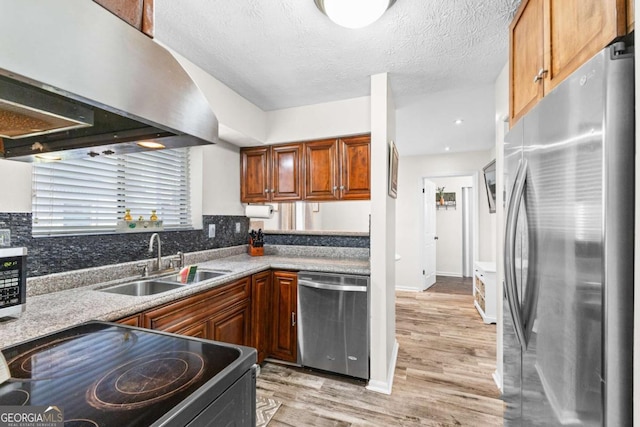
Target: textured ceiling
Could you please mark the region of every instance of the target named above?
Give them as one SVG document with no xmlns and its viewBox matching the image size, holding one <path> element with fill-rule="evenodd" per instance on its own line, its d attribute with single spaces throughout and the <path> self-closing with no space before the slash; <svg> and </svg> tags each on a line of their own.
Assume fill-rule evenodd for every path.
<svg viewBox="0 0 640 427">
<path fill-rule="evenodd" d="M 389 71 L 396 106 L 400 109 L 416 105 L 416 97 L 431 98 L 429 105 L 438 105 L 438 97 L 451 95 L 452 90 L 464 95 L 464 88 L 472 89 L 492 85 L 507 59 L 508 25 L 520 0 L 398 0 L 380 20 L 368 27 L 356 31 L 334 25 L 316 7 L 312 0 L 156 0 L 156 38 L 196 64 L 265 111 L 370 95 L 370 75 Z"/>
</svg>

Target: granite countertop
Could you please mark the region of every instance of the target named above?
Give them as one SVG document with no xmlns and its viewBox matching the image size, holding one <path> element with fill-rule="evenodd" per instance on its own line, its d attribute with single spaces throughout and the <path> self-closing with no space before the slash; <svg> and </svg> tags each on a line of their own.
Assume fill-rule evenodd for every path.
<svg viewBox="0 0 640 427">
<path fill-rule="evenodd" d="M 243 254 L 197 263 L 198 267 L 204 269 L 231 270 L 230 274 L 189 285 L 182 288 L 150 296 L 129 296 L 96 291 L 111 284 L 139 280 L 140 276 L 104 283 L 100 283 L 28 297 L 25 311 L 20 318 L 7 320 L 0 322 L 0 348 L 2 348 L 91 320 L 113 321 L 202 291 L 216 287 L 267 269 L 302 270 L 368 275 L 370 271 L 368 259 L 354 258 L 301 257 L 270 255 L 259 257 L 253 257 Z"/>
</svg>

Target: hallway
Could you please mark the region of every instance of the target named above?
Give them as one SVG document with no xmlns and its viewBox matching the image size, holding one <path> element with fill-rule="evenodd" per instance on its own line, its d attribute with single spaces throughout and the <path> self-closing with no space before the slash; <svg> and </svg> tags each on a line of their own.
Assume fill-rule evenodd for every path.
<svg viewBox="0 0 640 427">
<path fill-rule="evenodd" d="M 400 347 L 391 396 L 365 390 L 363 382 L 329 374 L 313 373 L 306 369 L 266 363 L 258 380 L 258 394 L 273 397 L 283 403 L 268 426 L 418 426 L 501 426 L 503 405 L 492 377 L 495 367 L 495 325 L 484 325 L 473 305 L 472 296 L 434 291 L 420 292 L 396 292 L 396 335 Z"/>
</svg>

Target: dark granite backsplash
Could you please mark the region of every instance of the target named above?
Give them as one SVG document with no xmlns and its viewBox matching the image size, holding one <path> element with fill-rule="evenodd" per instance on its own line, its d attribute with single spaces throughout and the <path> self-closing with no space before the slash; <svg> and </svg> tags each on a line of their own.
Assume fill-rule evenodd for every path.
<svg viewBox="0 0 640 427">
<path fill-rule="evenodd" d="M 149 240 L 152 233 L 129 233 L 42 237 L 32 238 L 32 215 L 28 213 L 0 213 L 0 229 L 9 229 L 11 233 L 10 247 L 24 246 L 28 248 L 28 276 L 32 277 L 80 269 L 153 258 L 157 254 L 155 244 L 153 255 L 148 252 Z M 178 251 L 191 252 L 242 245 L 248 243 L 249 219 L 243 216 L 214 216 L 204 215 L 202 230 L 177 231 L 166 231 L 160 232 L 163 256 L 175 255 Z M 265 245 L 284 245 L 369 248 L 370 242 L 369 236 L 314 235 L 294 234 L 266 234 Z M 209 239 L 208 234 L 209 224 L 216 224 L 216 237 Z M 235 223 L 240 223 L 240 233 L 235 232 Z"/>
<path fill-rule="evenodd" d="M 308 246 L 348 247 L 357 248 L 370 248 L 370 236 L 355 236 L 325 235 L 311 234 L 307 235 L 301 234 L 265 234 L 265 245 L 285 245 Z"/>
<path fill-rule="evenodd" d="M 0 213 L 0 229 L 11 229 L 11 246 L 26 246 L 28 250 L 28 276 L 33 277 L 73 270 L 153 258 L 157 249 L 155 243 L 153 255 L 148 250 L 151 233 L 132 233 L 42 237 L 32 238 L 32 216 L 28 213 Z M 241 245 L 247 243 L 249 219 L 243 216 L 203 216 L 203 230 L 167 231 L 160 232 L 163 256 L 173 255 L 179 251 L 190 252 Z M 216 238 L 208 238 L 209 224 L 216 224 Z M 235 223 L 240 223 L 240 233 L 235 232 Z"/>
</svg>

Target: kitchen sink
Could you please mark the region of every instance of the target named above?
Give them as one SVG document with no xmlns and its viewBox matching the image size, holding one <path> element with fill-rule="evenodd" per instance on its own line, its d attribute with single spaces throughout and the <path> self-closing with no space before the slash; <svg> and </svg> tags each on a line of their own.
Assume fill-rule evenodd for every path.
<svg viewBox="0 0 640 427">
<path fill-rule="evenodd" d="M 198 282 L 211 279 L 225 275 L 229 273 L 231 272 L 227 270 L 226 271 L 220 270 L 213 271 L 211 270 L 197 270 L 194 277 L 193 282 Z"/>
<path fill-rule="evenodd" d="M 229 274 L 232 270 L 197 270 L 190 284 L 199 282 L 219 277 Z M 170 276 L 161 280 L 165 281 L 169 281 L 179 283 L 180 278 L 175 275 Z"/>
<path fill-rule="evenodd" d="M 122 284 L 100 289 L 100 291 L 125 295 L 136 296 L 145 296 L 157 294 L 184 287 L 186 285 L 175 282 L 171 282 L 156 280 L 145 280 L 143 281 L 138 281 L 130 283 Z"/>
</svg>

